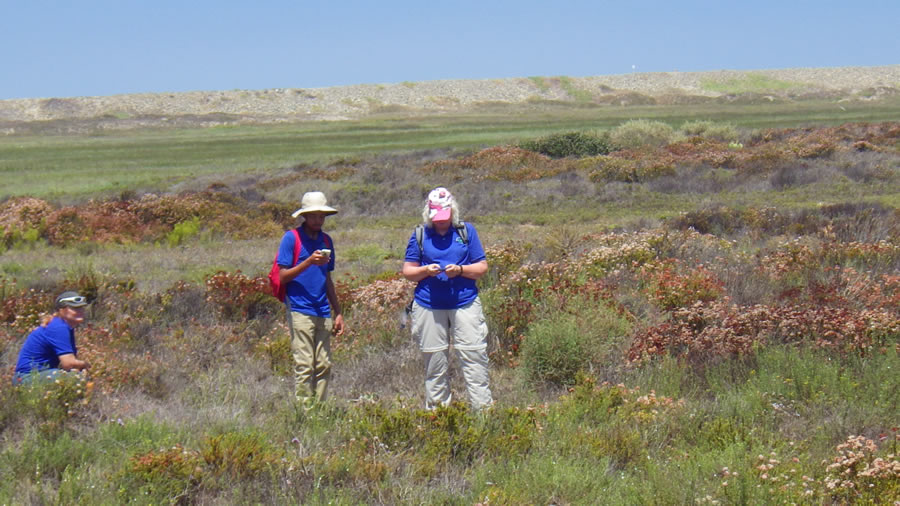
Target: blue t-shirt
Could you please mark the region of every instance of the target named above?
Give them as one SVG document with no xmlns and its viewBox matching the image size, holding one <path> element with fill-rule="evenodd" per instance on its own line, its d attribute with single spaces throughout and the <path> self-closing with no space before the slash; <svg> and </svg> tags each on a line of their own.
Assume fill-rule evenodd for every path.
<svg viewBox="0 0 900 506">
<path fill-rule="evenodd" d="M 422 252 L 420 252 L 414 231 L 410 238 L 405 255 L 405 262 L 416 262 L 421 265 L 438 264 L 442 269 L 451 264 L 464 266 L 485 260 L 486 256 L 475 229 L 470 223 L 463 223 L 467 227 L 468 245 L 464 242 L 455 227 L 451 227 L 443 237 L 432 227 L 424 227 Z M 414 296 L 417 303 L 431 309 L 456 309 L 467 305 L 474 301 L 478 294 L 476 281 L 462 276 L 450 278 L 443 272 L 436 276 L 425 278 L 418 283 Z"/>
<path fill-rule="evenodd" d="M 41 370 L 60 367 L 59 355 L 78 354 L 74 336 L 74 330 L 61 318 L 57 316 L 52 319 L 46 327 L 39 327 L 29 334 L 25 341 L 19 355 L 15 373 L 29 374 L 34 369 Z"/>
<path fill-rule="evenodd" d="M 328 301 L 326 287 L 326 279 L 327 273 L 334 270 L 335 254 L 332 240 L 326 233 L 320 232 L 315 240 L 309 237 L 302 226 L 298 228 L 301 239 L 301 247 L 298 258 L 298 264 L 308 258 L 316 251 L 322 249 L 330 249 L 332 252 L 328 263 L 322 266 L 312 265 L 288 283 L 286 287 L 286 300 L 292 310 L 309 316 L 326 317 L 331 317 L 330 305 Z M 297 264 L 292 264 L 295 240 L 293 234 L 290 230 L 285 233 L 280 244 L 277 260 L 279 266 L 289 268 Z"/>
</svg>

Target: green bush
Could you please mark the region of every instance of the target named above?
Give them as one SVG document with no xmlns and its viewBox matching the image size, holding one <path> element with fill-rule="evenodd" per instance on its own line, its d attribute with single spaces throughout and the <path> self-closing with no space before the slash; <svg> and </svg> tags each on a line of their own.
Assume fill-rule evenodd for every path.
<svg viewBox="0 0 900 506">
<path fill-rule="evenodd" d="M 177 246 L 184 243 L 185 240 L 198 235 L 200 228 L 200 218 L 196 216 L 192 218 L 181 222 L 174 225 L 173 229 L 166 237 L 168 245 L 171 247 Z"/>
<path fill-rule="evenodd" d="M 120 485 L 118 493 L 122 501 L 139 496 L 148 501 L 171 502 L 172 498 L 179 497 L 189 503 L 196 497 L 205 474 L 203 458 L 198 451 L 186 449 L 180 443 L 170 448 L 133 455 L 126 467 L 114 478 Z"/>
<path fill-rule="evenodd" d="M 284 455 L 283 451 L 274 446 L 263 433 L 255 429 L 233 431 L 207 437 L 204 444 L 199 453 L 205 463 L 207 472 L 211 475 L 231 480 L 245 479 L 260 475 L 277 471 Z"/>
<path fill-rule="evenodd" d="M 605 295 L 596 291 L 591 284 L 570 287 L 565 295 L 554 302 L 546 296 L 536 309 L 538 313 L 525 332 L 521 347 L 521 367 L 527 379 L 536 382 L 545 382 L 558 385 L 574 385 L 578 373 L 589 368 L 596 369 L 606 367 L 616 362 L 621 353 L 625 338 L 632 331 L 630 322 Z"/>
<path fill-rule="evenodd" d="M 689 121 L 684 123 L 681 128 L 681 132 L 685 135 L 691 137 L 701 137 L 718 141 L 731 143 L 737 141 L 738 137 L 738 133 L 736 127 L 729 123 L 716 123 L 706 120 L 700 121 Z"/>
<path fill-rule="evenodd" d="M 526 150 L 540 153 L 553 158 L 563 158 L 573 156 L 577 157 L 602 155 L 610 153 L 610 144 L 609 135 L 605 133 L 573 132 L 555 134 L 521 143 L 519 147 Z"/>
<path fill-rule="evenodd" d="M 671 126 L 660 121 L 638 120 L 631 120 L 613 129 L 610 135 L 610 140 L 614 149 L 641 149 L 661 147 L 677 141 L 680 136 Z"/>
<path fill-rule="evenodd" d="M 587 366 L 590 357 L 586 338 L 575 315 L 561 313 L 552 317 L 536 322 L 529 327 L 522 344 L 521 356 L 523 369 L 528 379 L 535 382 L 546 382 L 561 385 L 573 385 L 577 373 Z"/>
</svg>

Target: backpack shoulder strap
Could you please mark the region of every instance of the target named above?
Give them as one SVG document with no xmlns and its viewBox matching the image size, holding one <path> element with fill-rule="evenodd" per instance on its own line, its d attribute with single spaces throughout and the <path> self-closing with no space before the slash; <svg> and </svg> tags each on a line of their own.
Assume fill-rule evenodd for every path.
<svg viewBox="0 0 900 506">
<path fill-rule="evenodd" d="M 423 253 L 424 227 L 425 225 L 419 224 L 415 227 L 415 237 L 421 256 Z M 464 244 L 468 245 L 468 231 L 465 223 L 462 223 L 455 227 Z"/>
<path fill-rule="evenodd" d="M 424 253 L 423 245 L 424 235 L 424 225 L 418 224 L 415 228 L 415 236 L 417 244 L 419 249 L 420 255 L 420 260 Z"/>
<path fill-rule="evenodd" d="M 468 231 L 465 222 L 461 223 L 455 227 L 464 244 L 468 245 Z"/>
<path fill-rule="evenodd" d="M 293 253 L 293 260 L 292 267 L 296 265 L 298 260 L 302 242 L 301 236 L 300 235 L 298 229 L 294 228 L 296 229 L 292 229 L 293 235 L 294 233 L 295 243 Z"/>
</svg>

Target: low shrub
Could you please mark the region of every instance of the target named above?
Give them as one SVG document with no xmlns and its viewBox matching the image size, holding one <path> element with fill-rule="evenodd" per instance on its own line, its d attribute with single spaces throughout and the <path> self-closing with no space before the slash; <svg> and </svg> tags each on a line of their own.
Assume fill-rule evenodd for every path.
<svg viewBox="0 0 900 506">
<path fill-rule="evenodd" d="M 485 250 L 486 259 L 490 268 L 486 274 L 479 281 L 482 290 L 488 289 L 497 285 L 498 282 L 517 269 L 523 264 L 534 247 L 533 243 L 525 243 L 520 241 L 508 240 L 507 242 L 486 247 Z"/>
<path fill-rule="evenodd" d="M 640 275 L 646 284 L 644 290 L 651 301 L 662 309 L 670 311 L 678 308 L 691 306 L 698 302 L 711 302 L 723 296 L 723 286 L 713 273 L 702 265 L 692 268 L 681 265 L 678 261 L 672 259 L 662 262 L 645 264 L 641 269 Z"/>
<path fill-rule="evenodd" d="M 589 177 L 592 182 L 601 183 L 615 181 L 629 183 L 639 183 L 666 176 L 671 176 L 675 174 L 675 163 L 666 157 L 645 157 L 627 158 L 615 155 L 608 156 L 600 156 L 583 160 L 594 166 L 590 169 Z"/>
<path fill-rule="evenodd" d="M 376 403 L 364 404 L 353 411 L 350 445 L 364 442 L 364 446 L 380 446 L 380 452 L 389 452 L 394 455 L 409 455 L 405 458 L 416 475 L 430 477 L 452 465 L 468 465 L 481 460 L 517 456 L 529 451 L 540 434 L 541 420 L 546 414 L 543 410 L 532 408 L 495 408 L 481 416 L 462 403 L 455 402 L 432 411 L 401 408 L 390 409 Z M 350 476 L 369 473 L 364 465 L 377 452 L 371 447 L 368 458 L 343 459 L 341 466 Z"/>
<path fill-rule="evenodd" d="M 171 232 L 168 233 L 166 237 L 166 241 L 170 247 L 181 245 L 188 239 L 192 238 L 198 235 L 200 230 L 200 218 L 196 216 L 192 218 L 175 224 Z"/>
<path fill-rule="evenodd" d="M 592 340 L 581 327 L 577 316 L 565 313 L 561 313 L 538 321 L 528 327 L 521 348 L 521 366 L 527 378 L 536 383 L 545 382 L 558 385 L 570 385 L 574 383 L 577 374 L 587 367 L 591 360 L 590 345 Z"/>
<path fill-rule="evenodd" d="M 635 269 L 657 257 L 657 247 L 661 236 L 657 233 L 648 231 L 637 233 L 611 233 L 599 235 L 593 239 L 597 245 L 588 249 L 584 254 L 581 261 L 581 266 L 592 276 L 602 277 L 617 269 Z"/>
<path fill-rule="evenodd" d="M 863 436 L 849 436 L 846 441 L 836 446 L 836 454 L 826 469 L 826 476 L 824 480 L 826 494 L 837 503 L 845 501 L 875 504 L 888 497 L 900 497 L 900 459 L 896 453 L 880 454 L 878 447 L 874 441 Z M 896 449 L 900 440 L 900 435 L 895 434 L 891 446 Z"/>
<path fill-rule="evenodd" d="M 149 385 L 153 378 L 152 372 L 159 367 L 158 359 L 154 359 L 149 353 L 141 350 L 134 344 L 128 327 L 137 320 L 128 316 L 114 322 L 111 329 L 91 323 L 83 324 L 78 331 L 79 356 L 91 363 L 90 375 L 100 391 L 108 393 L 127 388 Z"/>
<path fill-rule="evenodd" d="M 571 284 L 571 279 L 565 275 L 565 263 L 527 263 L 500 280 L 497 286 L 481 295 L 484 305 L 490 331 L 498 345 L 494 351 L 494 359 L 514 364 L 527 328 L 535 321 L 538 315 L 537 311 L 546 297 L 561 290 L 563 285 Z"/>
<path fill-rule="evenodd" d="M 579 157 L 602 155 L 610 153 L 610 143 L 609 134 L 604 132 L 600 134 L 584 132 L 566 132 L 551 135 L 537 139 L 523 142 L 519 144 L 520 148 L 539 153 L 554 158 Z"/>
<path fill-rule="evenodd" d="M 710 121 L 687 121 L 681 127 L 681 132 L 688 137 L 700 137 L 726 143 L 734 142 L 738 140 L 738 134 L 737 129 L 733 124 L 727 123 L 717 123 Z"/>
<path fill-rule="evenodd" d="M 572 427 L 557 427 L 557 430 L 574 430 L 573 440 L 567 444 L 573 445 L 572 452 L 586 452 L 591 458 L 609 458 L 618 468 L 633 465 L 642 457 L 646 459 L 646 451 L 641 429 L 657 421 L 665 419 L 684 409 L 685 401 L 657 395 L 654 391 L 643 395 L 638 387 L 631 389 L 622 384 L 614 385 L 607 382 L 598 383 L 594 375 L 579 373 L 574 383 L 551 411 L 554 422 Z"/>
<path fill-rule="evenodd" d="M 702 234 L 711 234 L 719 236 L 731 234 L 742 230 L 746 225 L 744 215 L 740 210 L 724 206 L 710 207 L 688 212 L 668 221 L 668 225 L 679 230 L 693 229 Z"/>
<path fill-rule="evenodd" d="M 642 120 L 631 120 L 614 128 L 610 133 L 610 141 L 613 148 L 619 150 L 623 149 L 646 150 L 661 147 L 679 140 L 679 134 L 669 125 L 660 121 Z"/>
<path fill-rule="evenodd" d="M 252 478 L 261 474 L 271 473 L 279 468 L 283 460 L 284 452 L 271 444 L 268 437 L 263 433 L 253 430 L 248 431 L 232 431 L 207 437 L 199 452 L 206 466 L 206 474 L 224 479 L 223 485 L 231 481 Z"/>
<path fill-rule="evenodd" d="M 403 339 L 407 332 L 401 330 L 406 324 L 405 306 L 412 299 L 413 283 L 394 275 L 392 279 L 376 281 L 350 290 L 349 296 L 343 299 L 345 318 L 354 322 L 343 336 L 333 339 L 333 347 L 336 352 L 358 352 L 370 345 L 383 346 L 394 346 L 398 339 Z"/>
<path fill-rule="evenodd" d="M 11 247 L 21 242 L 32 243 L 42 236 L 46 226 L 46 220 L 53 213 L 53 208 L 45 201 L 29 197 L 16 197 L 0 203 L 0 246 L 7 248 Z"/>
<path fill-rule="evenodd" d="M 34 379 L 15 388 L 15 401 L 19 407 L 17 415 L 32 421 L 43 435 L 49 437 L 58 436 L 66 426 L 68 421 L 86 406 L 90 401 L 94 386 L 94 382 L 89 382 L 84 374 L 73 372 L 64 372 L 43 378 L 48 373 L 41 373 L 33 372 Z"/>
<path fill-rule="evenodd" d="M 697 362 L 713 358 L 724 358 L 751 354 L 760 347 L 781 343 L 807 346 L 812 348 L 829 350 L 838 354 L 866 354 L 876 352 L 887 352 L 898 345 L 900 337 L 900 319 L 893 311 L 882 309 L 855 309 L 814 303 L 810 305 L 793 305 L 740 307 L 723 298 L 709 303 L 697 302 L 694 306 L 673 310 L 668 321 L 640 331 L 634 336 L 626 357 L 630 363 L 640 363 L 657 356 L 673 355 Z"/>
<path fill-rule="evenodd" d="M 572 385 L 580 371 L 605 369 L 619 360 L 622 346 L 631 329 L 630 317 L 614 301 L 611 291 L 599 281 L 591 280 L 582 285 L 575 284 L 547 294 L 545 301 L 538 306 L 538 318 L 526 330 L 521 346 L 521 366 L 526 378 L 535 383 L 548 383 L 556 385 Z"/>
<path fill-rule="evenodd" d="M 205 278 L 206 300 L 211 303 L 224 318 L 231 320 L 242 320 L 253 319 L 273 314 L 283 310 L 283 304 L 271 295 L 271 290 L 268 279 L 262 276 L 252 277 L 245 276 L 239 271 L 231 273 L 223 271 L 218 272 Z"/>
<path fill-rule="evenodd" d="M 364 436 L 358 439 L 353 438 L 334 448 L 320 452 L 305 459 L 304 463 L 317 478 L 320 481 L 335 487 L 367 489 L 374 483 L 382 482 L 387 478 L 390 472 L 390 468 L 387 462 L 387 456 L 379 455 L 381 444 L 377 437 Z"/>
<path fill-rule="evenodd" d="M 272 326 L 268 333 L 258 340 L 254 346 L 254 351 L 257 356 L 264 357 L 268 362 L 271 369 L 276 375 L 283 376 L 290 375 L 293 371 L 294 364 L 291 346 L 290 332 L 287 326 L 284 322 L 279 322 Z"/>
<path fill-rule="evenodd" d="M 133 456 L 128 467 L 122 472 L 118 480 L 122 485 L 118 491 L 120 500 L 128 501 L 136 497 L 163 502 L 171 500 L 176 497 L 186 501 L 196 497 L 200 490 L 200 483 L 204 476 L 204 461 L 199 451 L 186 449 L 179 444 L 170 448 L 153 451 Z"/>
<path fill-rule="evenodd" d="M 444 160 L 428 163 L 421 170 L 428 174 L 439 174 L 445 178 L 454 176 L 460 181 L 465 174 L 460 170 L 470 172 L 473 181 L 505 181 L 522 182 L 535 180 L 556 175 L 562 171 L 564 166 L 556 163 L 548 156 L 517 147 L 503 146 L 498 146 L 485 149 L 460 159 L 452 160 Z"/>
<path fill-rule="evenodd" d="M 90 237 L 90 231 L 85 221 L 77 209 L 69 207 L 61 209 L 53 213 L 47 220 L 47 233 L 49 242 L 53 245 L 64 246 L 85 241 Z"/>
</svg>

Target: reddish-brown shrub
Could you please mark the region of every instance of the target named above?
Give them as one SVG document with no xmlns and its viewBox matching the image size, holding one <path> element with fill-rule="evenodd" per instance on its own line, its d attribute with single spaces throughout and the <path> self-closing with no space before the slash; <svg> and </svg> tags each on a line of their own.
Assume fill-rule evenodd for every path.
<svg viewBox="0 0 900 506">
<path fill-rule="evenodd" d="M 21 333 L 29 332 L 41 322 L 41 318 L 53 311 L 54 295 L 43 291 L 27 290 L 19 288 L 15 280 L 8 280 L 0 277 L 0 322 L 6 323 L 11 329 Z"/>
<path fill-rule="evenodd" d="M 557 162 L 547 156 L 524 149 L 508 146 L 498 146 L 483 150 L 463 158 L 452 160 L 442 160 L 429 163 L 422 168 L 423 172 L 430 174 L 440 174 L 445 177 L 455 173 L 461 178 L 461 171 L 471 172 L 472 178 L 476 181 L 488 180 L 521 182 L 549 177 L 560 173 L 566 166 L 564 161 Z"/>
<path fill-rule="evenodd" d="M 46 221 L 53 211 L 52 207 L 45 201 L 29 197 L 16 197 L 0 204 L 0 245 L 10 245 L 19 237 L 29 230 L 35 230 L 41 234 L 46 225 Z"/>
<path fill-rule="evenodd" d="M 640 362 L 658 355 L 674 355 L 696 360 L 714 356 L 720 357 L 750 353 L 754 346 L 764 346 L 773 342 L 801 344 L 844 353 L 881 351 L 900 341 L 900 318 L 897 313 L 881 309 L 855 310 L 841 307 L 796 305 L 737 307 L 724 299 L 710 303 L 697 302 L 694 306 L 673 311 L 669 320 L 665 323 L 642 330 L 635 335 L 627 356 L 628 362 Z"/>
<path fill-rule="evenodd" d="M 627 360 L 631 363 L 644 361 L 658 355 L 672 355 L 685 357 L 694 360 L 700 360 L 715 356 L 729 356 L 749 353 L 755 345 L 764 341 L 765 337 L 773 331 L 775 324 L 771 319 L 771 308 L 759 305 L 747 308 L 741 308 L 731 304 L 727 298 L 709 303 L 698 302 L 689 308 L 683 308 L 673 311 L 668 322 L 644 330 L 637 333 L 627 354 Z"/>
<path fill-rule="evenodd" d="M 67 207 L 54 212 L 49 217 L 47 221 L 47 237 L 50 243 L 54 245 L 67 245 L 87 240 L 90 236 L 90 231 L 79 210 L 73 207 Z"/>
<path fill-rule="evenodd" d="M 717 299 L 723 294 L 723 286 L 716 276 L 702 265 L 692 268 L 686 268 L 676 260 L 672 259 L 668 261 L 648 263 L 641 267 L 641 276 L 646 282 L 645 292 L 653 303 L 662 309 L 671 311 L 677 308 L 690 306 L 698 302 L 709 302 Z"/>
<path fill-rule="evenodd" d="M 207 301 L 213 304 L 222 316 L 229 319 L 243 319 L 254 318 L 266 314 L 271 314 L 283 307 L 281 302 L 271 296 L 271 290 L 268 279 L 262 276 L 252 277 L 245 276 L 239 271 L 232 273 L 220 271 L 205 278 Z"/>
<path fill-rule="evenodd" d="M 413 283 L 397 275 L 393 279 L 380 280 L 348 290 L 345 295 L 338 295 L 348 319 L 352 318 L 353 323 L 344 335 L 336 337 L 333 341 L 334 351 L 355 352 L 368 345 L 394 345 L 397 339 L 408 334 L 400 330 L 406 326 L 404 308 L 412 298 Z"/>
<path fill-rule="evenodd" d="M 122 388 L 138 386 L 149 378 L 150 371 L 159 366 L 149 351 L 138 353 L 129 351 L 133 341 L 129 332 L 130 317 L 126 316 L 108 328 L 87 323 L 81 326 L 78 331 L 78 340 L 79 356 L 91 364 L 89 374 L 99 390 L 108 393 Z"/>
</svg>

